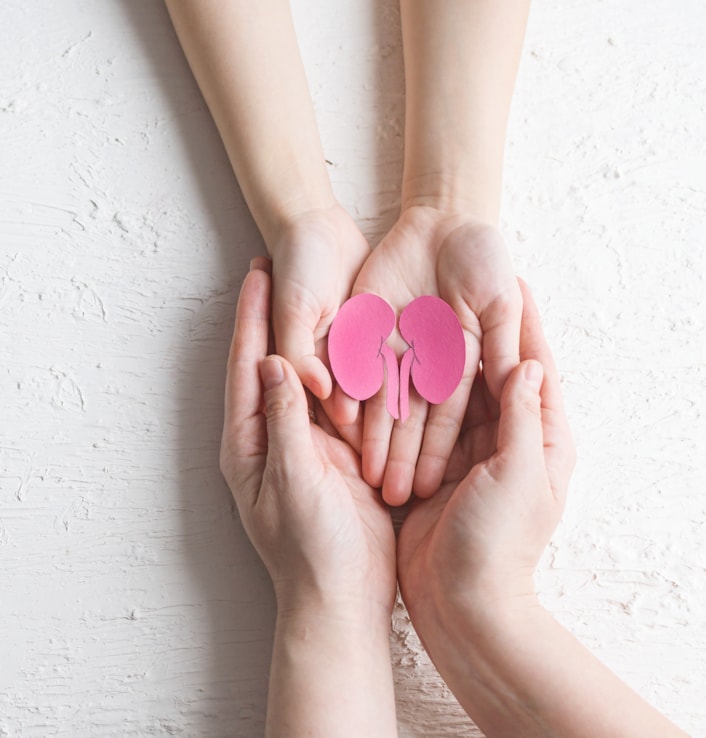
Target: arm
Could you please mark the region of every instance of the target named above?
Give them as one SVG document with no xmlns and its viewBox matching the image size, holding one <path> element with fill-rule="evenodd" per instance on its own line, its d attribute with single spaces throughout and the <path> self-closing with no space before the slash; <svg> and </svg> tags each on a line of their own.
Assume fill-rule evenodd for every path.
<svg viewBox="0 0 706 738">
<path fill-rule="evenodd" d="M 489 603 L 484 614 L 462 609 L 446 612 L 443 633 L 432 634 L 428 629 L 425 636 L 441 674 L 464 708 L 489 738 L 524 736 L 528 738 L 554 736 L 565 738 L 594 738 L 599 735 L 614 738 L 686 738 L 686 734 L 641 698 L 584 647 L 545 610 L 535 603 L 509 607 Z"/>
<path fill-rule="evenodd" d="M 331 391 L 331 379 L 321 359 L 328 327 L 342 301 L 349 296 L 353 281 L 370 249 L 365 239 L 333 195 L 287 0 L 229 0 L 167 0 L 167 7 L 194 74 L 214 118 L 242 190 L 273 261 L 274 298 L 273 325 L 278 352 L 290 361 L 308 388 L 321 399 Z"/>
<path fill-rule="evenodd" d="M 558 374 L 543 336 L 532 297 L 525 291 L 520 353 L 524 362 L 512 372 L 504 387 L 498 416 L 480 379 L 472 396 L 464 434 L 449 465 L 447 480 L 435 497 L 418 505 L 403 524 L 398 547 L 400 586 L 413 623 L 441 674 L 465 709 L 488 738 L 546 738 L 550 736 L 565 738 L 681 738 L 685 735 L 600 663 L 537 602 L 533 581 L 535 567 L 561 515 L 575 455 L 562 405 Z"/>
<path fill-rule="evenodd" d="M 410 421 L 392 424 L 381 393 L 366 404 L 362 448 L 365 477 L 373 485 L 380 486 L 388 504 L 404 504 L 411 492 L 427 498 L 439 487 L 461 423 L 478 365 L 482 358 L 490 391 L 497 400 L 507 377 L 518 361 L 521 298 L 505 243 L 497 230 L 506 126 L 530 0 L 401 0 L 406 90 L 405 155 L 400 218 L 366 262 L 355 283 L 354 292 L 373 292 L 387 299 L 398 312 L 413 298 L 423 294 L 437 294 L 453 306 L 465 330 L 468 359 L 463 379 L 454 395 L 442 405 L 429 407 L 417 397 L 412 398 Z M 340 402 L 339 423 L 355 417 L 355 407 Z"/>
<path fill-rule="evenodd" d="M 229 1 L 209 0 L 166 0 L 167 7 L 192 70 L 212 114 L 249 207 L 270 250 L 287 221 L 303 211 L 329 208 L 335 204 L 289 8 L 288 0 Z"/>
<path fill-rule="evenodd" d="M 402 204 L 403 210 L 414 205 L 426 205 L 445 211 L 466 213 L 487 224 L 498 224 L 506 127 L 529 8 L 529 0 L 401 0 L 401 7 L 406 87 L 406 128 Z"/>
<path fill-rule="evenodd" d="M 374 619 L 365 621 L 362 612 L 340 611 L 327 605 L 320 611 L 307 611 L 292 617 L 278 617 L 277 622 L 268 694 L 267 737 L 314 738 L 359 738 L 363 736 L 374 738 L 392 738 L 397 735 L 389 646 L 389 624 Z"/>
<path fill-rule="evenodd" d="M 389 646 L 389 628 L 396 591 L 395 538 L 388 510 L 381 503 L 378 494 L 361 480 L 359 457 L 345 444 L 309 421 L 305 392 L 290 364 L 278 357 L 266 358 L 269 326 L 270 277 L 258 267 L 248 274 L 241 289 L 227 373 L 224 427 L 221 450 L 221 468 L 232 491 L 246 531 L 271 575 L 277 600 L 277 620 L 268 699 L 267 736 L 301 738 L 356 737 L 387 738 L 396 735 L 395 705 Z"/>
</svg>

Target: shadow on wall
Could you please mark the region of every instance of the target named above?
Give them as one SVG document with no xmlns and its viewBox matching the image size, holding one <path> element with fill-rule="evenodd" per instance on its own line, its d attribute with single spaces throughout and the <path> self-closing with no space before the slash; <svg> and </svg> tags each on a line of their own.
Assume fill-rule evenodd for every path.
<svg viewBox="0 0 706 738">
<path fill-rule="evenodd" d="M 200 219 L 206 219 L 212 244 L 208 261 L 218 260 L 213 289 L 205 294 L 176 350 L 179 359 L 180 377 L 174 391 L 179 415 L 178 444 L 178 485 L 180 499 L 173 502 L 182 513 L 180 552 L 189 568 L 189 597 L 194 620 L 185 627 L 195 641 L 184 645 L 193 655 L 191 669 L 179 671 L 187 677 L 174 687 L 171 673 L 155 674 L 155 679 L 171 685 L 169 699 L 147 709 L 178 711 L 179 733 L 203 736 L 258 736 L 263 734 L 275 607 L 269 579 L 241 526 L 232 498 L 218 467 L 226 363 L 239 287 L 252 257 L 264 253 L 261 237 L 248 211 L 231 170 L 224 149 L 180 47 L 164 4 L 118 0 L 159 82 L 191 165 L 184 175 L 194 181 L 200 197 Z M 174 714 L 164 714 L 167 724 L 176 722 Z M 184 250 L 195 246 L 184 242 Z"/>
</svg>

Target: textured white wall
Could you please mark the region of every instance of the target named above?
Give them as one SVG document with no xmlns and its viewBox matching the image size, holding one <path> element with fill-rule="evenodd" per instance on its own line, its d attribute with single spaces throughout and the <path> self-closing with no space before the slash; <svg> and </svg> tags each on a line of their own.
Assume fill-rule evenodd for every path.
<svg viewBox="0 0 706 738">
<path fill-rule="evenodd" d="M 246 540 L 217 467 L 222 381 L 237 289 L 249 258 L 263 249 L 160 1 L 6 0 L 0 7 L 0 653 L 0 737 L 189 736 L 258 736 L 262 734 L 274 604 L 267 576 Z M 706 207 L 706 9 L 701 0 L 538 0 L 532 14 L 509 135 L 503 225 L 518 271 L 534 286 L 561 369 L 580 458 L 568 511 L 537 577 L 547 606 L 620 675 L 695 735 L 706 735 L 706 453 L 705 229 Z M 399 21 L 395 0 L 364 3 L 295 0 L 294 9 L 336 191 L 374 242 L 394 222 L 401 165 L 403 108 Z M 468 723 L 430 667 L 400 606 L 392 639 L 402 737 L 470 735 Z"/>
</svg>

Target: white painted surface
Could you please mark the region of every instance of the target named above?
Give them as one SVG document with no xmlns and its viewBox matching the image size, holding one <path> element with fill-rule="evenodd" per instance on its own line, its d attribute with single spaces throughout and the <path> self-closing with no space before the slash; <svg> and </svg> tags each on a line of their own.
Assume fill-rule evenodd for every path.
<svg viewBox="0 0 706 738">
<path fill-rule="evenodd" d="M 274 605 L 267 576 L 245 538 L 217 468 L 223 374 L 237 288 L 248 260 L 262 247 L 160 2 L 5 0 L 0 9 L 0 737 L 123 736 L 261 736 Z M 509 136 L 503 227 L 519 272 L 533 284 L 560 364 L 580 458 L 568 510 L 538 579 L 546 605 L 620 675 L 695 735 L 706 735 L 706 423 L 705 252 L 706 184 L 706 12 L 702 0 L 543 0 L 533 9 Z M 396 2 L 296 2 L 295 14 L 336 191 L 374 242 L 394 220 L 402 153 L 402 75 Z M 402 737 L 468 736 L 469 726 L 430 667 L 400 608 L 392 637 Z"/>
</svg>

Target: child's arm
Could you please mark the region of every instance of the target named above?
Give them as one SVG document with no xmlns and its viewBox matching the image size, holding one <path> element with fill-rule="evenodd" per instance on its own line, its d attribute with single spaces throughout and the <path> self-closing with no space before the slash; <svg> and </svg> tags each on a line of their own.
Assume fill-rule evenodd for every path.
<svg viewBox="0 0 706 738">
<path fill-rule="evenodd" d="M 401 0 L 406 96 L 404 173 L 402 187 L 402 206 L 399 220 L 367 260 L 353 290 L 378 293 L 399 310 L 420 294 L 438 294 L 454 307 L 464 328 L 468 344 L 468 365 L 458 389 L 445 404 L 429 407 L 415 397 L 409 422 L 392 425 L 380 395 L 366 404 L 362 449 L 366 479 L 383 490 L 384 499 L 391 504 L 403 504 L 412 493 L 428 497 L 438 488 L 463 417 L 475 371 L 481 358 L 491 394 L 498 400 L 505 379 L 517 363 L 521 301 L 508 251 L 497 230 L 506 126 L 530 0 Z"/>
<path fill-rule="evenodd" d="M 300 58 L 288 2 L 284 0 L 232 1 L 208 0 L 166 0 L 167 7 L 192 70 L 212 114 L 247 202 L 268 246 L 274 243 L 284 223 L 302 211 L 328 208 L 335 204 L 304 72 Z"/>
<path fill-rule="evenodd" d="M 443 211 L 463 212 L 485 223 L 495 225 L 498 219 L 507 120 L 522 46 L 530 0 L 401 0 L 406 88 L 405 154 L 402 199 L 404 209 L 413 205 L 428 205 Z"/>
<path fill-rule="evenodd" d="M 278 351 L 290 360 L 306 385 L 321 398 L 330 392 L 331 378 L 316 354 L 322 353 L 316 343 L 322 341 L 341 302 L 348 297 L 353 280 L 369 251 L 367 242 L 333 196 L 287 0 L 166 0 L 169 13 L 195 76 L 213 116 L 247 202 L 273 260 L 274 297 L 273 322 Z"/>
</svg>

